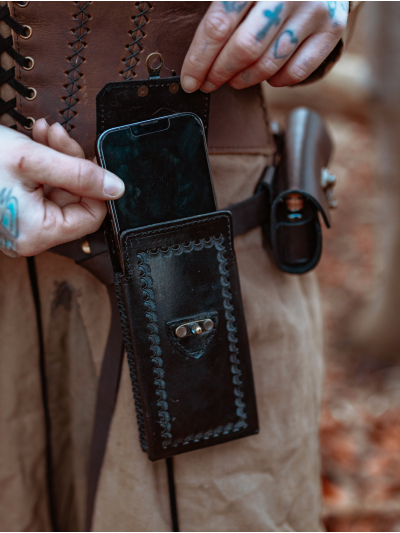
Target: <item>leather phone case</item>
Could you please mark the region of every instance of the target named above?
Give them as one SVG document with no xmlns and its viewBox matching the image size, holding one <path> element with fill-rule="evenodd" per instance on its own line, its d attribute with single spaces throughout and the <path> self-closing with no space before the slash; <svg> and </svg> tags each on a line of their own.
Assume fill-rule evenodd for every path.
<svg viewBox="0 0 400 533">
<path fill-rule="evenodd" d="M 125 274 L 116 274 L 125 341 L 135 397 L 141 444 L 152 461 L 176 454 L 225 442 L 259 432 L 249 349 L 235 254 L 233 247 L 230 212 L 219 212 L 127 231 L 122 234 L 121 243 L 125 267 Z M 175 333 L 182 324 L 199 323 L 207 319 L 212 320 L 214 327 L 210 330 L 180 338 Z"/>
<path fill-rule="evenodd" d="M 114 270 L 116 288 L 137 413 L 141 446 L 152 461 L 244 437 L 258 432 L 258 422 L 249 348 L 232 233 L 232 218 L 230 212 L 219 211 L 208 214 L 126 230 L 119 236 L 123 263 L 121 268 L 116 251 L 114 237 L 106 222 L 106 235 Z M 191 112 L 197 114 L 207 126 L 209 96 L 199 92 L 187 94 L 180 89 L 178 77 L 109 84 L 98 94 L 98 134 L 110 128 L 177 112 Z M 145 97 L 139 96 L 138 90 L 144 86 L 149 89 Z M 181 326 L 188 333 L 181 337 L 176 332 Z"/>
</svg>

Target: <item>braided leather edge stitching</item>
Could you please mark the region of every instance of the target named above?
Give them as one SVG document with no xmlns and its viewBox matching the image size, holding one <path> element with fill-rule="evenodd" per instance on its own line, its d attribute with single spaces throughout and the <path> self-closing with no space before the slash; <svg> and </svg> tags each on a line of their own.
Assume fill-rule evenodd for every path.
<svg viewBox="0 0 400 533">
<path fill-rule="evenodd" d="M 155 376 L 154 383 L 157 388 L 156 392 L 159 420 L 162 429 L 162 436 L 166 439 L 161 443 L 164 449 L 171 445 L 175 447 L 188 444 L 192 441 L 197 442 L 202 439 L 207 440 L 211 437 L 218 437 L 232 432 L 236 432 L 247 427 L 245 407 L 243 400 L 244 395 L 241 389 L 242 381 L 240 380 L 241 372 L 238 367 L 240 363 L 238 357 L 239 353 L 238 342 L 236 335 L 237 331 L 231 298 L 228 263 L 225 254 L 224 238 L 221 234 L 218 238 L 214 236 L 209 239 L 201 239 L 197 242 L 191 240 L 189 244 L 179 243 L 170 246 L 165 249 L 160 248 L 137 252 L 138 264 L 143 290 L 144 304 L 147 310 L 146 315 L 148 322 L 147 328 L 149 332 L 150 350 L 152 354 L 151 359 Z M 219 265 L 220 279 L 228 333 L 231 368 L 235 399 L 236 413 L 239 419 L 235 424 L 231 423 L 201 433 L 189 435 L 172 443 L 171 426 L 165 387 L 162 353 L 159 344 L 157 317 L 154 294 L 152 287 L 153 283 L 149 261 L 149 255 L 154 257 L 161 256 L 168 257 L 212 247 L 216 248 Z"/>
<path fill-rule="evenodd" d="M 120 287 L 121 283 L 119 276 L 115 276 L 115 284 L 117 300 L 119 309 L 125 347 L 130 371 L 131 383 L 134 399 L 136 409 L 136 413 L 139 431 L 139 440 L 143 451 L 147 452 L 147 444 L 144 425 L 143 412 L 141 401 L 139 388 L 137 380 L 135 360 L 134 359 L 133 348 L 130 336 L 127 317 L 125 312 L 125 308 Z"/>
</svg>

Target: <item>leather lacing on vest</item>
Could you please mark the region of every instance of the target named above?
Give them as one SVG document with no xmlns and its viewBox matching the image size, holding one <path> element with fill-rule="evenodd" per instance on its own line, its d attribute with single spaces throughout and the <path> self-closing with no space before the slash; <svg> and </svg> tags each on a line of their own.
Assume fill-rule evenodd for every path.
<svg viewBox="0 0 400 533">
<path fill-rule="evenodd" d="M 137 56 L 144 49 L 140 42 L 145 36 L 144 27 L 148 22 L 147 12 L 152 8 L 152 3 L 145 1 L 140 1 L 135 3 L 138 9 L 138 13 L 133 16 L 132 18 L 135 24 L 135 28 L 129 32 L 133 40 L 126 47 L 129 53 L 129 54 L 123 61 L 126 67 L 121 73 L 124 79 L 128 81 L 132 80 L 136 76 L 134 69 L 140 60 Z"/>
<path fill-rule="evenodd" d="M 85 24 L 91 19 L 91 15 L 85 10 L 92 2 L 81 2 L 75 1 L 78 11 L 73 15 L 78 25 L 72 31 L 75 37 L 72 43 L 69 45 L 72 49 L 73 53 L 68 59 L 70 61 L 71 67 L 66 73 L 70 81 L 64 86 L 68 94 L 63 99 L 67 107 L 60 112 L 63 118 L 61 123 L 65 128 L 68 133 L 76 127 L 72 123 L 72 119 L 78 113 L 73 107 L 80 101 L 76 94 L 82 88 L 78 83 L 83 74 L 79 69 L 85 60 L 81 53 L 88 44 L 83 40 L 90 30 Z"/>
<path fill-rule="evenodd" d="M 6 83 L 25 98 L 29 100 L 34 98 L 36 92 L 33 88 L 25 86 L 15 78 L 15 65 L 7 70 L 0 66 L 0 87 Z M 0 35 L 0 54 L 4 52 L 8 54 L 18 65 L 27 70 L 32 68 L 34 63 L 32 58 L 22 56 L 13 46 L 13 37 L 11 36 L 5 38 Z M 0 97 L 0 116 L 7 114 L 28 130 L 32 129 L 34 121 L 31 117 L 25 117 L 15 109 L 17 104 L 16 97 L 12 98 L 11 100 L 5 101 Z M 23 38 L 28 38 L 31 33 L 31 28 L 27 26 L 22 25 L 10 16 L 9 8 L 6 4 L 5 6 L 0 7 L 0 20 L 7 24 L 12 30 Z M 11 128 L 16 129 L 15 125 Z"/>
</svg>

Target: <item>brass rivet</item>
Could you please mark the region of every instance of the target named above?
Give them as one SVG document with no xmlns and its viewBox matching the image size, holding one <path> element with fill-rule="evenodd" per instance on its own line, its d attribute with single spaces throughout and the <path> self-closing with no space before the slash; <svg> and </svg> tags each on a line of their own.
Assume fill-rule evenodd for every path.
<svg viewBox="0 0 400 533">
<path fill-rule="evenodd" d="M 82 248 L 83 252 L 87 254 L 91 254 L 91 250 L 89 242 L 87 240 L 82 243 Z"/>
<path fill-rule="evenodd" d="M 179 84 L 177 83 L 172 83 L 169 87 L 169 92 L 172 94 L 174 94 L 178 92 L 179 88 Z"/>
<path fill-rule="evenodd" d="M 197 334 L 197 335 L 202 333 L 202 329 L 199 325 L 198 323 L 195 323 L 191 324 L 191 330 L 193 334 Z"/>
<path fill-rule="evenodd" d="M 29 126 L 24 126 L 24 129 L 28 131 L 32 130 L 35 123 L 35 119 L 32 117 L 26 117 L 27 119 L 31 121 L 31 125 Z"/>
<path fill-rule="evenodd" d="M 147 86 L 143 85 L 144 86 L 139 87 L 138 92 L 138 96 L 140 97 L 144 97 L 148 95 L 149 90 Z"/>
<path fill-rule="evenodd" d="M 29 71 L 32 70 L 35 64 L 35 62 L 33 58 L 28 56 L 26 57 L 25 58 L 25 59 L 29 59 L 31 63 L 29 67 L 22 67 L 25 71 Z"/>
<path fill-rule="evenodd" d="M 36 89 L 32 87 L 28 87 L 29 90 L 33 93 L 31 97 L 26 97 L 24 98 L 28 101 L 31 101 L 35 99 L 37 96 L 37 91 Z"/>
<path fill-rule="evenodd" d="M 203 327 L 205 331 L 209 331 L 213 329 L 214 325 L 214 322 L 210 319 L 208 319 L 203 322 Z"/>
<path fill-rule="evenodd" d="M 184 326 L 178 326 L 175 331 L 176 336 L 180 338 L 182 338 L 186 336 L 187 332 L 187 328 Z"/>
<path fill-rule="evenodd" d="M 27 6 L 29 3 L 29 1 L 25 1 L 27 2 L 16 2 L 16 5 L 21 8 L 23 8 L 27 7 Z"/>
<path fill-rule="evenodd" d="M 22 26 L 27 29 L 28 33 L 29 34 L 25 35 L 21 34 L 20 36 L 21 38 L 26 40 L 30 38 L 31 38 L 33 31 L 31 27 L 27 25 Z"/>
</svg>

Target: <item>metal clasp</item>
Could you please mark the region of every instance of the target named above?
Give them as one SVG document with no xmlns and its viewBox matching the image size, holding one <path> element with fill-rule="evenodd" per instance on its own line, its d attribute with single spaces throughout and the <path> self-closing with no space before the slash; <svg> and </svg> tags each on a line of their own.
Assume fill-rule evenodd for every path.
<svg viewBox="0 0 400 533">
<path fill-rule="evenodd" d="M 321 172 L 321 186 L 324 191 L 329 207 L 332 209 L 337 208 L 338 204 L 336 197 L 334 193 L 334 188 L 337 182 L 336 178 L 327 168 L 323 168 Z"/>
<path fill-rule="evenodd" d="M 160 76 L 161 69 L 163 68 L 164 64 L 164 60 L 162 54 L 158 52 L 154 52 L 154 53 L 149 54 L 147 58 L 146 59 L 146 65 L 149 75 L 150 78 L 159 78 Z M 150 63 L 153 59 L 158 57 L 159 59 L 159 63 L 156 67 L 152 67 Z"/>
<path fill-rule="evenodd" d="M 197 335 L 211 331 L 214 327 L 214 322 L 209 318 L 204 318 L 206 319 L 198 320 L 195 322 L 191 322 L 182 324 L 175 328 L 175 335 L 179 338 L 183 338 L 192 335 Z"/>
</svg>

